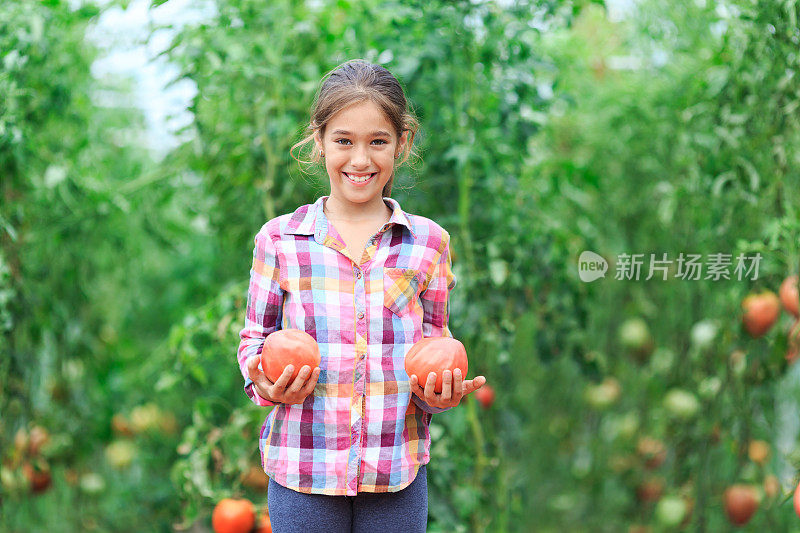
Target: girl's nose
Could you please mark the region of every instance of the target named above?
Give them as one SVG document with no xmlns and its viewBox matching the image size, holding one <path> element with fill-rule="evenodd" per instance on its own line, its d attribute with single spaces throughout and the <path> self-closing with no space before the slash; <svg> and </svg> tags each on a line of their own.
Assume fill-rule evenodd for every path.
<svg viewBox="0 0 800 533">
<path fill-rule="evenodd" d="M 365 167 L 369 165 L 369 157 L 367 149 L 364 147 L 357 147 L 354 151 L 351 162 L 352 166 L 358 168 Z"/>
</svg>

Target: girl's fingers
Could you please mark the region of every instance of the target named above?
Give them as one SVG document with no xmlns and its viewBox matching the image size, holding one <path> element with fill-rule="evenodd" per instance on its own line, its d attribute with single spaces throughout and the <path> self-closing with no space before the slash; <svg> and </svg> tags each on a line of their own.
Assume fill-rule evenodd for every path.
<svg viewBox="0 0 800 533">
<path fill-rule="evenodd" d="M 269 390 L 272 397 L 281 403 L 286 403 L 285 395 L 289 384 L 289 380 L 294 369 L 293 365 L 287 365 L 280 376 L 272 385 Z"/>
<path fill-rule="evenodd" d="M 289 387 L 289 381 L 294 370 L 294 366 L 290 364 L 285 367 L 281 375 L 275 383 L 276 388 L 277 387 L 282 391 Z"/>
<path fill-rule="evenodd" d="M 311 367 L 308 365 L 304 365 L 297 376 L 289 389 L 289 392 L 295 393 L 301 390 L 306 381 L 311 373 Z"/>
<path fill-rule="evenodd" d="M 315 366 L 315 369 L 310 372 L 308 379 L 304 383 L 301 392 L 304 397 L 309 395 L 313 390 L 316 384 L 319 372 L 319 368 Z"/>
<path fill-rule="evenodd" d="M 464 396 L 473 392 L 485 384 L 487 379 L 483 376 L 478 376 L 470 380 L 465 380 L 461 373 L 460 368 L 453 371 L 445 370 L 443 373 L 443 388 L 442 393 L 435 393 L 434 389 L 437 375 L 434 371 L 428 374 L 424 389 L 420 386 L 417 375 L 410 375 L 409 380 L 412 392 L 422 399 L 423 397 L 428 404 L 434 407 L 452 407 L 458 405 Z"/>
<path fill-rule="evenodd" d="M 273 384 L 258 367 L 260 360 L 260 356 L 255 355 L 248 358 L 246 364 L 249 377 L 253 381 L 253 385 L 259 395 L 265 398 L 270 397 L 270 394 Z"/>
<path fill-rule="evenodd" d="M 464 381 L 464 395 L 471 393 L 483 386 L 486 382 L 486 378 L 483 376 L 478 376 L 470 380 Z"/>
<path fill-rule="evenodd" d="M 419 386 L 417 376 L 413 374 L 410 379 L 412 393 L 416 394 L 418 397 L 423 398 L 425 397 L 425 391 Z"/>
<path fill-rule="evenodd" d="M 460 401 L 463 394 L 463 377 L 459 368 L 456 368 L 453 372 L 454 383 L 453 386 L 453 393 L 452 397 L 456 405 Z"/>
<path fill-rule="evenodd" d="M 426 389 L 427 379 L 424 375 L 422 380 L 421 382 L 419 376 L 415 375 L 413 375 L 414 381 L 419 387 L 422 391 Z M 429 375 L 431 375 L 435 376 L 435 372 Z"/>
<path fill-rule="evenodd" d="M 250 379 L 255 382 L 260 381 L 259 378 L 263 376 L 263 372 L 260 371 L 258 367 L 260 358 L 258 355 L 253 355 L 247 359 L 246 366 L 247 366 L 248 374 Z"/>
<path fill-rule="evenodd" d="M 291 386 L 285 391 L 285 403 L 294 404 L 303 403 L 308 396 L 312 393 L 317 382 L 320 371 L 319 367 L 315 367 L 312 372 L 310 365 L 304 365 L 301 369 Z"/>
<path fill-rule="evenodd" d="M 315 367 L 310 377 L 306 382 L 303 391 L 306 396 L 310 394 L 314 389 L 317 383 L 320 371 L 319 367 Z"/>
<path fill-rule="evenodd" d="M 434 393 L 434 389 L 437 376 L 435 372 L 430 372 L 427 379 L 424 390 L 424 395 L 427 400 L 431 401 L 435 399 Z"/>
<path fill-rule="evenodd" d="M 268 380 L 263 372 L 257 368 L 258 362 L 249 359 L 247 363 L 248 371 L 252 380 L 263 390 L 267 392 L 269 397 L 280 403 L 301 403 L 312 392 L 317 383 L 320 371 L 319 366 L 313 369 L 308 365 L 303 366 L 294 381 L 290 383 L 291 376 L 295 370 L 293 365 L 287 365 L 278 380 L 273 383 Z M 252 359 L 260 359 L 255 355 Z"/>
<path fill-rule="evenodd" d="M 449 402 L 452 396 L 453 389 L 452 386 L 453 376 L 451 370 L 445 370 L 443 373 L 443 387 L 441 395 L 441 399 L 447 402 Z"/>
</svg>

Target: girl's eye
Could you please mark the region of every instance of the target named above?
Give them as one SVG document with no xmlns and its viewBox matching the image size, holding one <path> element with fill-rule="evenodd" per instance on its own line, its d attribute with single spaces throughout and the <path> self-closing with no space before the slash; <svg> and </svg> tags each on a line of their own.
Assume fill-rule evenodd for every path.
<svg viewBox="0 0 800 533">
<path fill-rule="evenodd" d="M 342 144 L 345 143 L 350 143 L 350 141 L 351 140 L 342 138 L 334 141 L 336 143 Z M 376 142 L 382 144 L 387 144 L 387 141 L 386 141 L 382 139 L 376 139 L 372 142 Z"/>
</svg>

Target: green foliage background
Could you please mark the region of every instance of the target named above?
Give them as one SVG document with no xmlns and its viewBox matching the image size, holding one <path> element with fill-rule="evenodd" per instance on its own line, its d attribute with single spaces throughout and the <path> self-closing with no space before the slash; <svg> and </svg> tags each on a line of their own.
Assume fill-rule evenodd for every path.
<svg viewBox="0 0 800 533">
<path fill-rule="evenodd" d="M 257 433 L 266 412 L 245 397 L 234 356 L 244 313 L 253 237 L 263 222 L 328 193 L 323 169 L 304 174 L 288 150 L 300 137 L 319 81 L 328 70 L 355 56 L 382 63 L 400 79 L 422 125 L 419 160 L 399 169 L 394 195 L 406 210 L 430 217 L 450 230 L 458 285 L 451 298 L 451 330 L 469 349 L 471 374 L 485 374 L 498 393 L 493 407 L 482 410 L 474 400 L 434 419 L 428 531 L 613 531 L 732 531 L 721 502 L 725 489 L 736 482 L 758 486 L 763 499 L 747 530 L 800 531 L 800 522 L 787 499 L 798 482 L 800 370 L 785 359 L 792 317 L 785 311 L 767 336 L 754 340 L 741 330 L 741 301 L 750 291 L 774 290 L 800 266 L 800 122 L 800 8 L 796 1 L 638 2 L 619 21 L 601 2 L 427 2 L 214 0 L 212 18 L 180 28 L 164 55 L 197 87 L 189 139 L 161 160 L 134 144 L 144 133 L 144 117 L 129 108 L 100 106 L 97 91 L 129 92 L 125 80 L 96 80 L 89 71 L 98 54 L 85 35 L 101 12 L 129 2 L 73 8 L 65 1 L 3 3 L 0 12 L 0 530 L 208 531 L 214 503 L 227 495 L 246 496 L 263 509 L 266 494 L 241 476 L 258 462 Z M 614 280 L 617 255 L 635 252 L 674 260 L 681 253 L 762 255 L 757 280 L 664 279 Z M 619 334 L 621 325 L 642 318 L 656 349 L 647 357 L 635 357 Z M 587 284 L 577 278 L 578 255 L 592 249 L 611 263 L 606 278 Z M 31 492 L 25 468 L 52 475 L 50 490 Z M 750 459 L 747 446 L 754 439 L 769 443 L 771 454 L 763 465 Z M 50 434 L 39 454 L 24 443 L 37 427 Z M 661 442 L 665 453 L 656 467 L 641 443 Z M 659 502 L 642 500 L 643 482 L 661 486 Z M 690 394 L 689 407 L 674 406 L 675 390 Z M 780 482 L 777 495 L 762 489 L 770 474 Z"/>
</svg>

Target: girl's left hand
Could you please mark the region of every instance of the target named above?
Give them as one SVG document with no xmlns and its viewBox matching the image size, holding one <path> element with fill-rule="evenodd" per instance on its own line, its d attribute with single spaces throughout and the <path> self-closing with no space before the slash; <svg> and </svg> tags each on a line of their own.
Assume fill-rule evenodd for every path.
<svg viewBox="0 0 800 533">
<path fill-rule="evenodd" d="M 461 370 L 457 368 L 452 372 L 446 369 L 443 374 L 443 385 L 441 393 L 435 393 L 434 388 L 437 376 L 435 372 L 429 373 L 425 388 L 419 386 L 417 375 L 410 375 L 410 381 L 412 392 L 424 400 L 429 405 L 436 408 L 448 408 L 453 407 L 459 404 L 462 398 L 478 389 L 486 383 L 486 378 L 483 376 L 478 376 L 470 380 L 462 380 Z"/>
</svg>

